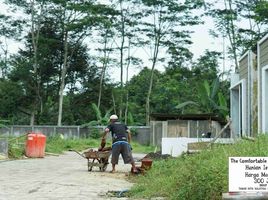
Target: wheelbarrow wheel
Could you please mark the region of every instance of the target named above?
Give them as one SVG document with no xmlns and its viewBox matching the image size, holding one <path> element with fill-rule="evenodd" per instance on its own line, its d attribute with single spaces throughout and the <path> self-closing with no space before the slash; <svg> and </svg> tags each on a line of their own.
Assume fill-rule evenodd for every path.
<svg viewBox="0 0 268 200">
<path fill-rule="evenodd" d="M 89 161 L 89 158 L 88 160 L 88 171 L 91 172 L 93 167 L 93 164 L 95 160 L 94 158 L 92 162 Z"/>
<path fill-rule="evenodd" d="M 106 171 L 108 164 L 109 163 L 106 163 L 102 166 L 104 167 L 101 167 L 100 171 L 104 172 L 105 171 Z"/>
<path fill-rule="evenodd" d="M 107 159 L 103 158 L 101 158 L 99 162 L 99 163 L 103 165 L 100 167 L 99 166 L 100 170 L 101 171 L 103 172 L 106 171 L 108 164 L 109 164 Z"/>
</svg>

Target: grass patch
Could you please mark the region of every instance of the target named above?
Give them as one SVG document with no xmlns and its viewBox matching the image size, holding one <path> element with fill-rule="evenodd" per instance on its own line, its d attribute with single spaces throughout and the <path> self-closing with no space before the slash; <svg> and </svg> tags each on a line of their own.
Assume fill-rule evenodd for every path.
<svg viewBox="0 0 268 200">
<path fill-rule="evenodd" d="M 96 148 L 100 147 L 101 139 L 88 138 L 80 139 L 63 139 L 58 136 L 54 136 L 56 137 L 48 137 L 46 145 L 46 152 L 57 153 L 61 153 L 68 150 L 72 149 L 77 151 L 81 151 L 90 148 Z M 131 145 L 133 149 L 133 152 L 138 153 L 148 153 L 152 151 L 153 151 L 154 147 L 150 146 L 145 146 L 133 141 L 132 140 Z M 107 141 L 106 146 L 106 147 L 111 146 L 111 141 Z"/>
<path fill-rule="evenodd" d="M 132 152 L 137 153 L 149 153 L 154 151 L 155 149 L 155 147 L 151 146 L 142 145 L 136 142 L 132 141 L 131 144 L 132 148 Z"/>
<path fill-rule="evenodd" d="M 144 176 L 139 176 L 135 181 L 136 183 L 130 192 L 130 196 L 136 198 L 142 198 L 165 197 L 168 199 L 178 199 L 183 200 L 196 199 L 211 200 L 222 199 L 222 193 L 228 191 L 228 158 L 238 156 L 268 156 L 268 137 L 264 135 L 260 135 L 255 141 L 242 140 L 233 145 L 226 145 L 216 146 L 209 150 L 205 150 L 197 154 L 191 155 L 187 155 L 185 154 L 177 158 L 174 158 L 163 161 L 154 161 L 152 169 Z"/>
<path fill-rule="evenodd" d="M 17 159 L 22 157 L 25 153 L 25 146 L 26 136 L 24 135 L 25 136 L 17 137 L 9 137 L 7 138 L 8 144 L 8 157 L 12 159 Z"/>
<path fill-rule="evenodd" d="M 55 135 L 57 136 L 47 137 L 46 140 L 46 147 L 45 151 L 49 153 L 53 153 L 60 154 L 64 152 L 64 151 L 73 150 L 80 151 L 85 150 L 89 148 L 96 148 L 100 147 L 100 139 L 89 138 L 73 139 L 64 139 L 59 135 Z M 9 145 L 8 154 L 9 158 L 14 159 L 22 158 L 24 156 L 25 150 L 25 145 L 27 137 L 28 136 L 26 136 L 17 138 L 13 137 L 9 138 Z M 148 153 L 152 151 L 153 151 L 154 147 L 141 145 L 136 142 L 132 142 L 131 144 L 133 149 L 133 152 L 138 153 Z M 106 147 L 107 146 L 111 146 L 111 141 L 107 141 Z"/>
<path fill-rule="evenodd" d="M 55 136 L 51 137 L 48 137 L 46 143 L 46 152 L 55 153 L 61 153 L 72 149 L 77 151 L 81 151 L 86 149 L 89 148 L 94 148 L 98 146 L 99 145 L 99 141 L 95 139 L 90 138 L 80 139 L 63 139 L 59 136 Z"/>
</svg>

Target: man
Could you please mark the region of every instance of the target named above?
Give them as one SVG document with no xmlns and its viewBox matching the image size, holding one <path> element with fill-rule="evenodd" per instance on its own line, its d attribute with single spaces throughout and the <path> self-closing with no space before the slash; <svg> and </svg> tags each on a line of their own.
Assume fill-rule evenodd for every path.
<svg viewBox="0 0 268 200">
<path fill-rule="evenodd" d="M 132 155 L 130 143 L 131 139 L 131 133 L 127 126 L 124 124 L 118 121 L 118 119 L 117 115 L 111 115 L 110 118 L 110 123 L 105 129 L 104 136 L 103 134 L 102 141 L 105 141 L 108 133 L 111 132 L 112 136 L 112 156 L 111 161 L 112 165 L 112 169 L 111 173 L 115 173 L 115 165 L 118 164 L 119 155 L 121 154 L 125 164 L 131 164 L 132 166 L 132 172 L 135 173 L 137 172 L 137 169 L 136 169 L 134 160 Z"/>
</svg>

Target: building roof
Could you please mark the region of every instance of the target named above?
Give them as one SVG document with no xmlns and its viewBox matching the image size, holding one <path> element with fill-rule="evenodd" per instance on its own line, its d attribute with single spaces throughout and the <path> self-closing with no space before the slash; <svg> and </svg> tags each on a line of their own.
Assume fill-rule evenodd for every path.
<svg viewBox="0 0 268 200">
<path fill-rule="evenodd" d="M 226 123 L 225 120 L 214 114 L 177 114 L 159 113 L 152 113 L 150 116 L 152 121 L 158 121 L 175 120 L 210 120 L 217 121 L 222 124 L 224 124 Z"/>
</svg>

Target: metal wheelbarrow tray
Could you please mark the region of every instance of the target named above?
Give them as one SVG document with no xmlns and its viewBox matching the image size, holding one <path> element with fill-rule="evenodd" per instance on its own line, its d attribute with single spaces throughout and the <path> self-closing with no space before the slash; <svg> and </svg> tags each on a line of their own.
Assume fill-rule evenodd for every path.
<svg viewBox="0 0 268 200">
<path fill-rule="evenodd" d="M 108 161 L 111 154 L 111 147 L 106 147 L 108 148 L 103 148 L 102 150 L 98 150 L 90 149 L 86 151 L 81 154 L 79 153 L 80 152 L 74 151 L 83 157 L 87 159 L 88 163 L 88 171 L 92 171 L 92 168 L 95 167 L 99 167 L 99 170 L 103 172 L 106 170 L 109 163 Z"/>
</svg>

